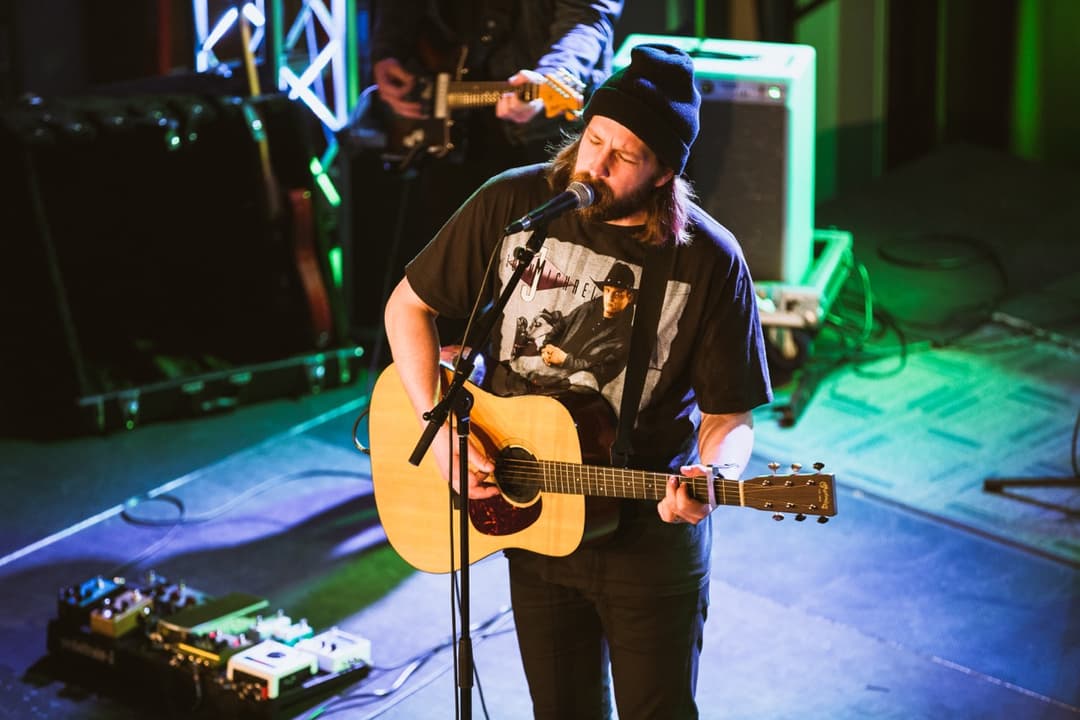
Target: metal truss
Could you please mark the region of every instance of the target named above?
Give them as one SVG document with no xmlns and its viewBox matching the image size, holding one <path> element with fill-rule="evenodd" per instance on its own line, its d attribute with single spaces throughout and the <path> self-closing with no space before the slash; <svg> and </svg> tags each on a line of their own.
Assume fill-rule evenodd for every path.
<svg viewBox="0 0 1080 720">
<path fill-rule="evenodd" d="M 284 0 L 247 0 L 241 9 L 252 27 L 250 48 L 254 56 L 269 66 L 279 89 L 293 99 L 300 99 L 332 133 L 344 127 L 358 97 L 355 0 L 300 0 L 295 17 L 285 18 Z M 195 65 L 198 72 L 232 73 L 227 63 L 218 57 L 217 50 L 223 46 L 223 40 L 238 32 L 240 10 L 233 0 L 193 0 L 195 23 Z"/>
</svg>

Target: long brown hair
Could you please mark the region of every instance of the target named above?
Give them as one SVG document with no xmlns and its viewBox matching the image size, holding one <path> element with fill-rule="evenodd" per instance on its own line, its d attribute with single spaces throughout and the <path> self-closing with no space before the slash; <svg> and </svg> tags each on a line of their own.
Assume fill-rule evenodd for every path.
<svg viewBox="0 0 1080 720">
<path fill-rule="evenodd" d="M 638 238 L 647 245 L 662 245 L 673 239 L 677 246 L 688 245 L 691 241 L 691 235 L 688 227 L 690 206 L 696 198 L 691 182 L 681 176 L 673 175 L 672 179 L 655 189 L 646 204 L 647 218 Z M 549 184 L 553 191 L 559 192 L 565 189 L 571 180 L 576 162 L 581 134 L 568 137 L 562 144 L 554 149 L 547 176 Z"/>
</svg>

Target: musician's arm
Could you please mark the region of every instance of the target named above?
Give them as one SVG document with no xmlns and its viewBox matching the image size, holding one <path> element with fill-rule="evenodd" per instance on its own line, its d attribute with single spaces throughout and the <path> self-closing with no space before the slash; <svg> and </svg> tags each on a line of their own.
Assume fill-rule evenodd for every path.
<svg viewBox="0 0 1080 720">
<path fill-rule="evenodd" d="M 395 0 L 392 2 L 378 3 L 372 34 L 371 61 L 376 62 L 386 58 L 395 58 L 403 62 L 416 52 L 420 28 L 426 12 L 426 0 Z"/>
<path fill-rule="evenodd" d="M 426 423 L 422 415 L 433 407 L 439 395 L 440 376 L 439 371 L 440 345 L 436 323 L 437 312 L 421 299 L 413 289 L 407 278 L 403 278 L 390 296 L 384 314 L 385 327 L 394 362 L 406 394 L 418 420 L 417 440 Z M 470 447 L 469 467 L 476 469 L 469 474 L 469 497 L 476 499 L 498 495 L 498 488 L 485 482 L 495 466 L 478 447 Z M 439 468 L 446 478 L 454 477 L 453 485 L 456 489 L 457 462 L 450 453 L 451 441 L 448 427 L 444 426 L 435 437 L 430 447 Z M 453 440 L 455 451 L 457 440 L 454 436 Z"/>
<path fill-rule="evenodd" d="M 719 467 L 724 479 L 737 479 L 745 468 L 751 455 L 753 443 L 753 421 L 751 412 L 716 414 L 703 413 L 698 432 L 698 447 L 702 464 L 682 468 L 683 476 L 708 476 L 711 472 L 710 465 Z M 665 522 L 688 522 L 696 524 L 710 513 L 712 509 L 709 505 L 699 502 L 691 496 L 689 485 L 673 480 L 668 483 L 665 497 L 658 504 L 658 513 Z"/>
<path fill-rule="evenodd" d="M 589 86 L 604 79 L 594 77 L 594 69 L 613 41 L 615 25 L 622 12 L 623 0 L 559 0 L 556 4 L 552 32 L 552 42 L 550 48 L 539 61 L 536 69 L 543 74 L 562 68 L 576 76 Z"/>
<path fill-rule="evenodd" d="M 754 436 L 753 427 L 753 418 L 750 412 L 722 414 L 703 413 L 698 433 L 698 441 L 699 455 L 703 464 L 721 467 L 721 472 L 726 479 L 738 479 L 748 463 L 752 452 Z"/>
<path fill-rule="evenodd" d="M 557 75 L 562 71 L 567 72 L 589 87 L 605 79 L 596 72 L 596 66 L 613 41 L 614 25 L 622 11 L 622 0 L 560 0 L 555 4 L 550 44 L 533 69 L 523 69 L 509 78 L 510 85 L 542 82 L 547 75 Z M 527 123 L 542 114 L 543 104 L 539 99 L 526 103 L 514 94 L 506 94 L 500 100 L 495 109 L 496 117 L 521 124 Z"/>
<path fill-rule="evenodd" d="M 435 320 L 438 314 L 416 295 L 407 279 L 402 279 L 392 293 L 387 303 L 384 314 L 385 329 L 394 361 L 411 404 L 416 411 L 418 419 L 422 422 L 422 414 L 431 408 L 437 397 L 438 386 L 439 338 Z"/>
</svg>

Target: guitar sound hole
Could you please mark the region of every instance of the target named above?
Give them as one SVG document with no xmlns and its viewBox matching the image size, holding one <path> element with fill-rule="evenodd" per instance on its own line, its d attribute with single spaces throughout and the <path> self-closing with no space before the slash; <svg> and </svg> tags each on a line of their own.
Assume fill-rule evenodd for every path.
<svg viewBox="0 0 1080 720">
<path fill-rule="evenodd" d="M 540 489 L 538 478 L 539 470 L 534 456 L 526 450 L 515 445 L 502 450 L 496 462 L 495 476 L 498 480 L 499 486 L 504 495 L 515 503 L 526 504 L 532 501 L 538 496 Z"/>
</svg>

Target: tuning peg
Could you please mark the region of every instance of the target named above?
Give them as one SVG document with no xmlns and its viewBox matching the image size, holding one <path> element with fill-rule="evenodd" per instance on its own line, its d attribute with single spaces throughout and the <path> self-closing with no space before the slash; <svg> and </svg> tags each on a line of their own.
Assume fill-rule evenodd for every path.
<svg viewBox="0 0 1080 720">
<path fill-rule="evenodd" d="M 794 519 L 797 521 L 801 522 L 805 520 L 806 516 L 802 513 L 798 513 L 795 517 Z"/>
<path fill-rule="evenodd" d="M 772 470 L 774 474 L 778 471 L 780 465 L 779 463 L 774 461 L 775 462 L 770 462 L 767 467 L 771 470 Z"/>
<path fill-rule="evenodd" d="M 772 518 L 776 521 L 781 521 L 784 519 L 784 515 L 779 512 L 777 512 L 772 515 Z"/>
<path fill-rule="evenodd" d="M 815 471 L 820 472 L 825 466 L 825 464 L 821 462 L 815 462 L 812 467 L 813 467 Z"/>
<path fill-rule="evenodd" d="M 826 516 L 819 516 L 816 521 L 820 524 L 824 524 L 828 522 L 829 518 Z"/>
<path fill-rule="evenodd" d="M 792 463 L 790 467 L 794 473 L 798 473 L 801 469 L 803 464 L 799 463 Z"/>
</svg>

